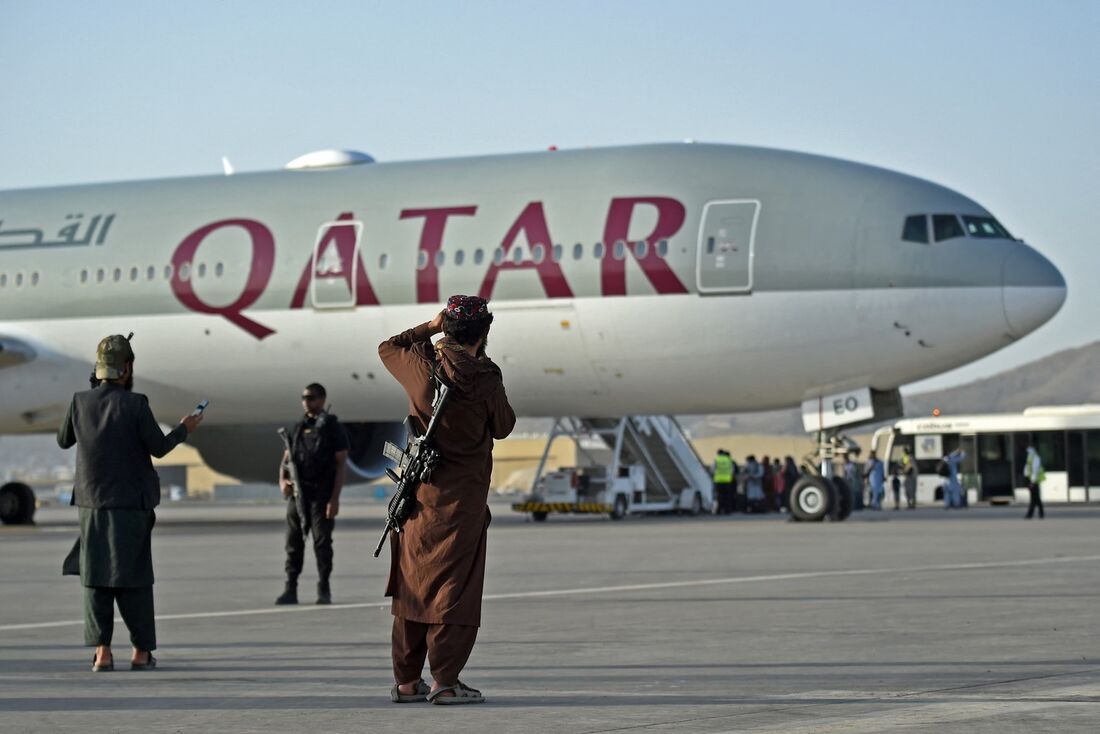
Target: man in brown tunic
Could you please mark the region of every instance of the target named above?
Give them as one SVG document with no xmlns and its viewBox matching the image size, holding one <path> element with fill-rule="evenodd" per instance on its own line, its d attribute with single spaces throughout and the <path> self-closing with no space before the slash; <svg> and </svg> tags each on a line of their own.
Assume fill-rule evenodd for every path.
<svg viewBox="0 0 1100 734">
<path fill-rule="evenodd" d="M 506 395 L 499 368 L 485 355 L 485 345 L 492 318 L 485 300 L 474 296 L 451 296 L 445 309 L 430 322 L 421 324 L 380 344 L 379 353 L 384 365 L 402 385 L 410 399 L 410 413 L 425 431 L 434 395 L 433 369 L 454 388 L 433 440 L 441 456 L 430 483 L 419 486 L 416 505 L 401 533 L 391 535 L 391 569 L 385 595 L 392 597 L 393 630 L 392 651 L 395 684 L 390 699 L 400 703 L 427 700 L 439 704 L 482 702 L 481 693 L 460 683 L 458 677 L 472 650 L 480 623 L 486 554 L 487 529 L 491 519 L 487 499 L 491 473 L 493 440 L 507 437 L 516 421 Z M 420 677 L 427 656 L 435 684 L 430 690 Z M 433 345 L 430 338 L 441 332 L 446 335 Z"/>
</svg>

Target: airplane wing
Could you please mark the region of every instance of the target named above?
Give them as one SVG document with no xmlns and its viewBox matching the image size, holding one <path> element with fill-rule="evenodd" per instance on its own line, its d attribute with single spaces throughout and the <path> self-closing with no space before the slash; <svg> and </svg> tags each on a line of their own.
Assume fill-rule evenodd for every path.
<svg viewBox="0 0 1100 734">
<path fill-rule="evenodd" d="M 16 339 L 2 335 L 0 335 L 0 369 L 14 366 L 32 361 L 36 356 L 36 352 L 28 345 Z"/>
</svg>

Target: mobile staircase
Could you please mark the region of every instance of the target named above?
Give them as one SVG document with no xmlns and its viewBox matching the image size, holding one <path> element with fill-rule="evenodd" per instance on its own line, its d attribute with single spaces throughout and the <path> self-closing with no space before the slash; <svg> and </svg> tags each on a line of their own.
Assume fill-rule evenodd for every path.
<svg viewBox="0 0 1100 734">
<path fill-rule="evenodd" d="M 661 512 L 682 512 L 694 515 L 710 511 L 713 497 L 711 476 L 673 416 L 630 416 L 622 418 L 557 418 L 550 433 L 528 497 L 512 506 L 515 511 L 530 513 L 534 520 L 543 521 L 552 513 L 592 514 L 605 513 L 616 520 L 632 513 Z M 546 472 L 546 463 L 553 441 L 560 437 L 571 437 L 577 448 L 577 465 Z"/>
</svg>

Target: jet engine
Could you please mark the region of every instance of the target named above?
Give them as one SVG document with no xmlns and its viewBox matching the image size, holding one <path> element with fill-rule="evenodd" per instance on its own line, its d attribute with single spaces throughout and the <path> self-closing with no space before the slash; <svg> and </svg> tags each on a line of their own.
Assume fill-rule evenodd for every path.
<svg viewBox="0 0 1100 734">
<path fill-rule="evenodd" d="M 216 471 L 247 482 L 275 483 L 278 475 L 278 463 L 282 455 L 282 444 L 276 432 L 281 424 L 235 425 L 203 426 L 188 438 L 188 443 L 195 447 L 206 464 Z M 349 439 L 348 482 L 371 480 L 383 475 L 387 466 L 393 466 L 381 453 L 386 440 L 404 447 L 406 434 L 403 424 L 396 422 L 378 423 L 342 423 Z"/>
</svg>

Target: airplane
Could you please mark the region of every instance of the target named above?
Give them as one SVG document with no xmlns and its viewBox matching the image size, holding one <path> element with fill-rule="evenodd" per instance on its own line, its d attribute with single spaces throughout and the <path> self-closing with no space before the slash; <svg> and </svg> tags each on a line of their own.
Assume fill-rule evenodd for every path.
<svg viewBox="0 0 1100 734">
<path fill-rule="evenodd" d="M 900 413 L 899 386 L 956 368 L 1016 341 L 1052 318 L 1067 297 L 1063 275 L 1039 251 L 1013 236 L 983 207 L 960 193 L 928 181 L 869 165 L 811 154 L 746 146 L 686 142 L 386 163 L 353 151 L 319 150 L 271 172 L 0 191 L 0 435 L 55 431 L 74 391 L 85 388 L 100 337 L 134 331 L 136 385 L 163 419 L 188 413 L 200 397 L 211 400 L 203 427 L 188 439 L 213 469 L 245 480 L 272 480 L 280 450 L 273 431 L 296 414 L 302 384 L 324 383 L 351 440 L 350 467 L 361 478 L 380 476 L 384 441 L 402 441 L 407 399 L 376 356 L 379 341 L 432 317 L 451 293 L 482 294 L 497 316 L 487 350 L 502 368 L 510 398 L 519 416 L 612 416 L 756 411 L 802 404 L 806 427 L 833 441 L 838 427 Z M 18 481 L 0 488 L 0 506 L 26 495 Z"/>
</svg>

